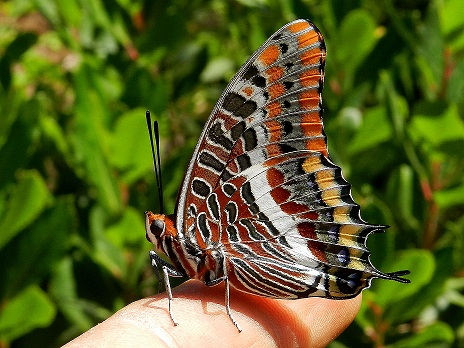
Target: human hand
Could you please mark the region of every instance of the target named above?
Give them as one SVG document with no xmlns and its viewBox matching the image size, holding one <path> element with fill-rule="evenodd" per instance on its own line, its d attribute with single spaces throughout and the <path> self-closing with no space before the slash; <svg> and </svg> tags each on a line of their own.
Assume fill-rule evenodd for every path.
<svg viewBox="0 0 464 348">
<path fill-rule="evenodd" d="M 341 333 L 355 318 L 361 303 L 361 295 L 349 300 L 330 300 L 318 298 L 291 300 L 277 300 L 250 295 L 231 289 L 231 307 L 233 314 L 243 331 L 239 333 L 226 313 L 224 305 L 224 283 L 209 288 L 199 281 L 191 280 L 173 289 L 173 298 L 172 308 L 173 316 L 179 325 L 174 327 L 168 313 L 168 301 L 165 293 L 136 301 L 123 308 L 106 320 L 65 345 L 64 348 L 81 347 L 210 347 L 219 345 L 225 347 L 324 347 Z"/>
</svg>

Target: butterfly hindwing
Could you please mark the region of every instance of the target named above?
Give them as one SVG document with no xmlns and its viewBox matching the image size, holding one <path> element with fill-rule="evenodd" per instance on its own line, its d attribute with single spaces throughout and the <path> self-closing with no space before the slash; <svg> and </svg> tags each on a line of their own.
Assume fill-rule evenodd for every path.
<svg viewBox="0 0 464 348">
<path fill-rule="evenodd" d="M 253 278 L 254 288 L 274 288 L 274 297 L 285 298 L 305 297 L 311 292 L 312 296 L 341 297 L 353 296 L 367 286 L 368 278 L 379 273 L 369 262 L 369 253 L 365 243 L 368 233 L 383 226 L 368 225 L 358 216 L 359 207 L 351 197 L 349 184 L 342 178 L 340 169 L 318 152 L 302 150 L 271 158 L 259 165 L 254 165 L 227 181 L 213 193 L 217 203 L 225 207 L 220 215 L 209 215 L 211 225 L 220 230 L 221 240 L 231 269 L 229 276 L 233 272 L 240 283 L 230 283 L 240 289 L 245 283 L 244 272 L 248 272 L 248 278 Z M 338 275 L 338 283 L 345 281 L 351 285 L 341 291 L 333 280 L 334 274 L 339 268 L 347 271 Z M 269 267 L 278 267 L 281 278 L 269 275 Z M 291 284 L 285 281 L 293 271 Z M 292 283 L 299 280 L 300 287 Z M 279 288 L 286 286 L 285 293 Z M 264 267 L 267 262 L 270 266 Z"/>
</svg>

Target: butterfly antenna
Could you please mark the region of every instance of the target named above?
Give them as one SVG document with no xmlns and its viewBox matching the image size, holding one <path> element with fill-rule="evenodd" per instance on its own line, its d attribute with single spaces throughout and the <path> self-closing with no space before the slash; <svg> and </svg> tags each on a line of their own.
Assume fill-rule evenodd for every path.
<svg viewBox="0 0 464 348">
<path fill-rule="evenodd" d="M 163 201 L 162 178 L 161 174 L 160 153 L 160 146 L 159 131 L 158 122 L 154 121 L 152 127 L 151 116 L 150 111 L 146 110 L 146 119 L 150 140 L 153 162 L 153 166 L 157 184 L 158 196 L 159 196 L 160 212 L 162 215 L 163 211 Z M 153 134 L 154 135 L 155 143 L 153 140 Z"/>
</svg>

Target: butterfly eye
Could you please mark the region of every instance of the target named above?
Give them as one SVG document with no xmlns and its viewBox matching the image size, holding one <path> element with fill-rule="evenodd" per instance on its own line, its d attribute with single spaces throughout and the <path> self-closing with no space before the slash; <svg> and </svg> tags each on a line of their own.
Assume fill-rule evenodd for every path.
<svg viewBox="0 0 464 348">
<path fill-rule="evenodd" d="M 157 245 L 159 240 L 162 236 L 166 229 L 165 216 L 161 214 L 154 214 L 149 211 L 145 212 L 145 217 L 146 239 L 153 244 Z"/>
<path fill-rule="evenodd" d="M 153 220 L 150 226 L 150 232 L 157 237 L 161 237 L 159 236 L 164 232 L 165 228 L 165 224 L 164 221 L 160 220 Z"/>
</svg>

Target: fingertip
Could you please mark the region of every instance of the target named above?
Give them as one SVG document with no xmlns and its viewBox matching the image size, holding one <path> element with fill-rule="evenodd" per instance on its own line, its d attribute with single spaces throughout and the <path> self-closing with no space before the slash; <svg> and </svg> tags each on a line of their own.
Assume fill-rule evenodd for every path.
<svg viewBox="0 0 464 348">
<path fill-rule="evenodd" d="M 230 347 L 257 346 L 281 346 L 320 347 L 325 346 L 346 328 L 354 318 L 359 309 L 361 296 L 350 300 L 337 301 L 317 298 L 294 300 L 276 300 L 247 294 L 231 289 L 230 293 L 232 314 L 243 332 L 238 331 L 228 316 L 224 305 L 225 297 L 224 284 L 208 287 L 197 281 L 188 281 L 173 290 L 172 315 L 178 325 L 174 326 L 168 311 L 168 300 L 165 293 L 139 300 L 125 307 L 102 323 L 80 336 L 66 347 L 88 346 L 93 347 L 119 346 L 125 342 L 132 346 L 180 347 L 191 346 L 211 346 L 226 342 Z"/>
<path fill-rule="evenodd" d="M 363 296 L 359 295 L 353 299 L 335 300 L 320 298 L 311 299 L 312 304 L 308 307 L 308 311 L 304 314 L 300 309 L 299 313 L 300 319 L 303 315 L 310 320 L 306 320 L 308 329 L 311 333 L 311 347 L 324 347 L 342 333 L 351 323 L 355 318 L 360 308 Z"/>
<path fill-rule="evenodd" d="M 361 296 L 346 300 L 332 300 L 320 298 L 313 298 L 294 300 L 278 300 L 247 294 L 231 289 L 230 296 L 232 315 L 242 329 L 241 334 L 227 315 L 224 304 L 225 289 L 223 283 L 213 287 L 208 287 L 197 281 L 189 281 L 174 289 L 173 316 L 180 325 L 174 328 L 171 321 L 166 329 L 170 332 L 169 327 L 173 328 L 177 338 L 182 339 L 186 336 L 186 342 L 192 343 L 199 334 L 203 341 L 214 342 L 233 342 L 237 347 L 253 345 L 258 346 L 288 346 L 290 342 L 292 346 L 311 347 L 325 346 L 334 339 L 353 321 L 361 305 Z M 163 299 L 164 303 L 157 302 L 156 306 L 159 314 L 165 319 L 169 318 L 167 310 L 167 299 Z"/>
</svg>

